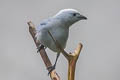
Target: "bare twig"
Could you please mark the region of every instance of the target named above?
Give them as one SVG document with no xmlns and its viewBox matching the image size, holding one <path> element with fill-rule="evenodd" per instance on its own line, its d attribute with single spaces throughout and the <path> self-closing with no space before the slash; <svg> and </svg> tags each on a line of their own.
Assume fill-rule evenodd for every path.
<svg viewBox="0 0 120 80">
<path fill-rule="evenodd" d="M 82 48 L 82 46 L 81 42 L 75 50 L 74 53 L 68 54 L 61 46 L 58 42 L 58 41 L 54 39 L 54 38 L 50 32 L 49 30 L 48 32 L 52 38 L 55 43 L 57 48 L 60 49 L 60 50 L 65 57 L 68 61 L 68 80 L 74 80 L 75 70 L 77 60 L 79 56 L 80 52 Z M 36 30 L 34 25 L 31 21 L 29 22 L 28 23 L 29 27 L 29 31 L 37 47 L 41 44 L 38 42 L 36 42 L 35 33 L 36 35 Z M 44 49 L 41 49 L 40 52 L 40 54 L 47 68 L 47 70 L 49 66 L 53 66 L 52 65 Z M 60 80 L 60 78 L 54 69 L 50 74 L 51 79 L 54 80 Z M 50 71 L 49 69 L 48 71 Z"/>
<path fill-rule="evenodd" d="M 49 30 L 48 32 L 49 34 L 52 38 L 55 43 L 57 48 L 60 49 L 60 50 L 68 61 L 68 80 L 74 80 L 75 70 L 77 60 L 79 56 L 80 52 L 82 48 L 82 46 L 81 42 L 75 50 L 74 53 L 68 54 L 60 45 L 57 40 L 55 40 Z"/>
<path fill-rule="evenodd" d="M 29 31 L 37 47 L 41 44 L 38 42 L 36 42 L 36 37 L 35 39 L 36 31 L 34 24 L 30 21 L 28 23 L 29 27 Z M 49 71 L 51 71 L 47 68 L 51 66 L 52 66 L 52 65 L 45 51 L 45 49 L 41 49 L 40 52 L 40 54 L 44 62 L 46 67 L 48 70 Z M 60 78 L 54 69 L 50 74 L 51 80 L 60 80 Z"/>
</svg>

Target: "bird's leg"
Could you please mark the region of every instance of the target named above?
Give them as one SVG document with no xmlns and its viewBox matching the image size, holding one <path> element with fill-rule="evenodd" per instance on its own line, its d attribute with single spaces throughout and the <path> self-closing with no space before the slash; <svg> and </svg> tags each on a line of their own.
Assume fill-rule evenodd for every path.
<svg viewBox="0 0 120 80">
<path fill-rule="evenodd" d="M 60 55 L 60 53 L 57 53 L 57 56 L 55 62 L 53 66 L 57 67 L 56 66 L 56 64 Z"/>
<path fill-rule="evenodd" d="M 44 48 L 44 45 L 40 44 L 37 48 L 37 50 L 38 48 L 37 53 L 42 49 Z"/>
<path fill-rule="evenodd" d="M 54 65 L 47 68 L 49 71 L 50 68 L 50 71 L 48 72 L 48 76 L 51 72 L 52 71 L 55 69 L 57 61 L 60 55 L 60 53 L 57 53 L 57 55 Z"/>
</svg>

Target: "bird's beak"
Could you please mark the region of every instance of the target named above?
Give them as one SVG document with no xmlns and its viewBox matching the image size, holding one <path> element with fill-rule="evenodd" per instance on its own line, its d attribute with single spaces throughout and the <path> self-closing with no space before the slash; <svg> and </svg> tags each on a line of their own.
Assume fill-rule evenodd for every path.
<svg viewBox="0 0 120 80">
<path fill-rule="evenodd" d="M 82 15 L 80 15 L 79 18 L 81 20 L 87 20 L 87 17 L 86 17 Z"/>
</svg>

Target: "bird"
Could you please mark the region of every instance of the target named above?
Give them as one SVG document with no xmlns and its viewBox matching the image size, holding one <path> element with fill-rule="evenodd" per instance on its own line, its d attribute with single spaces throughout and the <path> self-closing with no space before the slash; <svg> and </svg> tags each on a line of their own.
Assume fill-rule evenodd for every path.
<svg viewBox="0 0 120 80">
<path fill-rule="evenodd" d="M 64 49 L 66 48 L 66 44 L 69 36 L 69 28 L 75 23 L 81 20 L 87 20 L 87 17 L 83 16 L 85 15 L 80 14 L 80 12 L 75 9 L 63 9 L 61 10 L 56 14 L 54 16 L 47 18 L 49 19 L 45 19 L 42 21 L 40 23 L 37 27 L 36 30 L 37 32 L 35 36 L 36 37 L 36 41 L 41 43 L 38 48 L 38 50 L 39 52 L 41 48 L 46 48 L 44 49 L 48 48 L 54 52 L 58 53 L 57 54 L 56 59 L 54 65 L 49 67 L 48 69 L 50 69 L 49 73 L 48 74 L 53 70 L 55 69 L 58 58 L 61 52 L 57 47 L 51 36 L 49 35 L 48 30 L 56 41 L 57 40 L 61 47 Z"/>
</svg>

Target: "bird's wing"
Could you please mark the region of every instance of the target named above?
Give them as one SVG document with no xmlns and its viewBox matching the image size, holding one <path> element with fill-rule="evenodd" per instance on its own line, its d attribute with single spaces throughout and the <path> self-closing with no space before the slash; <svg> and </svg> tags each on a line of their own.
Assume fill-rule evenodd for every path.
<svg viewBox="0 0 120 80">
<path fill-rule="evenodd" d="M 48 26 L 47 25 L 51 22 L 52 19 L 50 18 L 48 19 L 43 20 L 43 21 L 38 25 L 36 29 L 37 31 L 38 32 L 44 28 Z"/>
<path fill-rule="evenodd" d="M 36 30 L 37 32 L 35 36 L 35 37 L 38 42 L 41 37 L 42 39 L 44 34 L 46 37 L 47 31 L 48 31 L 50 27 L 48 26 L 52 26 L 50 24 L 52 20 L 52 18 L 49 18 L 44 20 L 37 26 Z"/>
</svg>

